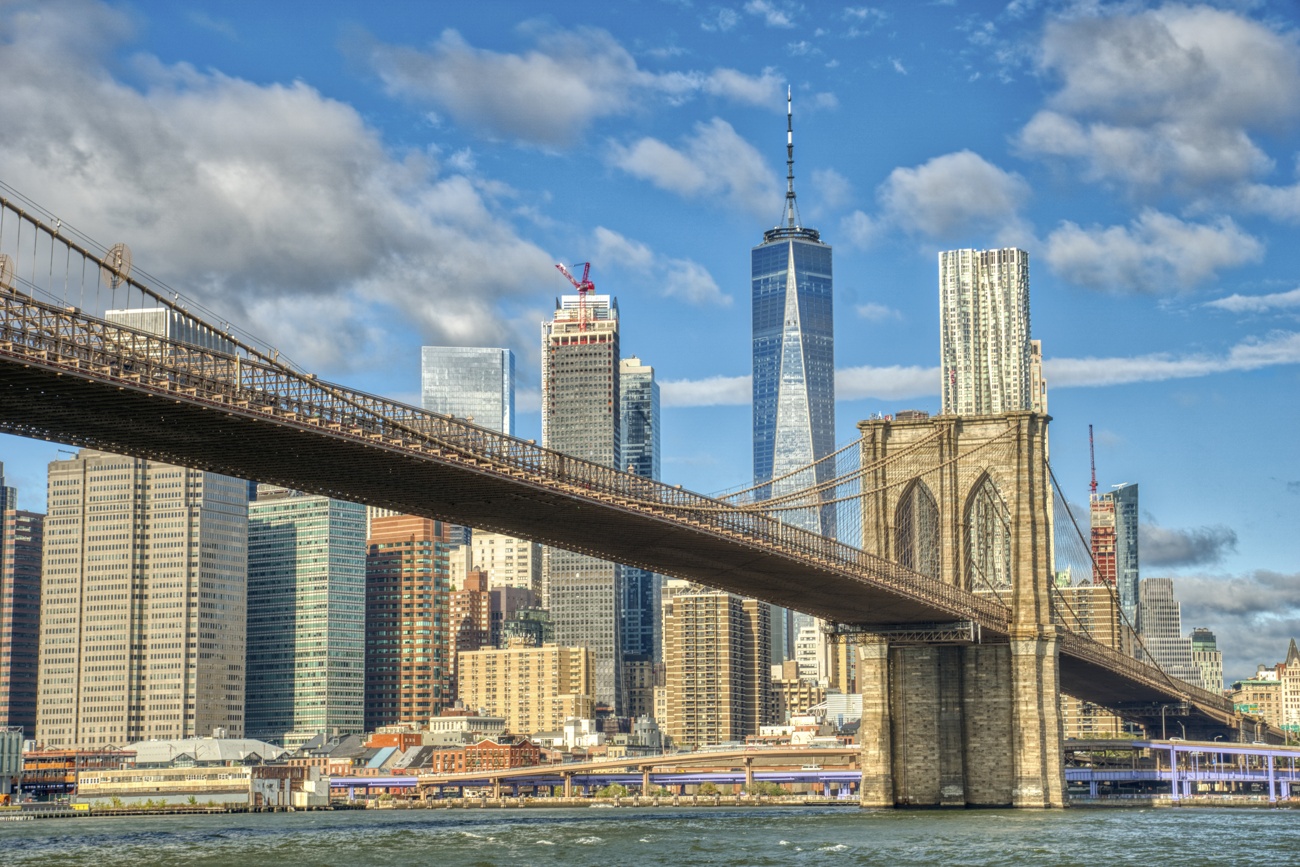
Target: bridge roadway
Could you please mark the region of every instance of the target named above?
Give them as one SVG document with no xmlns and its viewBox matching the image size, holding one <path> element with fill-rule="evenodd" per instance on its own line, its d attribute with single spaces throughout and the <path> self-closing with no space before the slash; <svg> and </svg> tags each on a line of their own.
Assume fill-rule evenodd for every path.
<svg viewBox="0 0 1300 867">
<path fill-rule="evenodd" d="M 581 460 L 462 422 L 338 386 L 262 358 L 206 350 L 151 335 L 13 292 L 0 292 L 0 432 L 93 448 L 235 476 L 496 531 L 746 595 L 842 624 L 860 625 L 973 621 L 983 640 L 1006 640 L 1010 630 L 1009 610 L 997 600 L 968 592 L 751 510 Z M 1065 632 L 1061 644 L 1061 686 L 1070 694 L 1108 707 L 1188 701 L 1207 721 L 1230 725 L 1234 710 L 1225 699 L 1167 676 L 1086 637 Z"/>
</svg>

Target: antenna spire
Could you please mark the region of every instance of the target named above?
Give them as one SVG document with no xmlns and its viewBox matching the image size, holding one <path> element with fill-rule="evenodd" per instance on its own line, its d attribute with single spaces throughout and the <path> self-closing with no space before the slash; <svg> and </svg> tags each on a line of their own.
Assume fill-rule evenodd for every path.
<svg viewBox="0 0 1300 867">
<path fill-rule="evenodd" d="M 797 224 L 797 203 L 794 189 L 792 111 L 792 89 L 788 85 L 787 92 L 787 168 L 786 223 L 788 228 L 795 228 Z"/>
</svg>

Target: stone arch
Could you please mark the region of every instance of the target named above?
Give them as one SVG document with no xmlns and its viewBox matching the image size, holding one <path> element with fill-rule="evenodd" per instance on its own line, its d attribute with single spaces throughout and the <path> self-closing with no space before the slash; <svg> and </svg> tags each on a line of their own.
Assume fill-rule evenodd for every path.
<svg viewBox="0 0 1300 867">
<path fill-rule="evenodd" d="M 895 558 L 899 564 L 928 577 L 939 578 L 941 573 L 941 551 L 940 518 L 937 501 L 927 485 L 921 479 L 913 479 L 898 499 L 894 518 L 894 546 Z"/>
<path fill-rule="evenodd" d="M 990 472 L 986 470 L 977 477 L 967 497 L 963 513 L 963 588 L 973 592 L 989 592 L 1003 594 L 1012 587 L 1011 560 L 1011 533 L 1010 512 L 1005 498 Z"/>
</svg>

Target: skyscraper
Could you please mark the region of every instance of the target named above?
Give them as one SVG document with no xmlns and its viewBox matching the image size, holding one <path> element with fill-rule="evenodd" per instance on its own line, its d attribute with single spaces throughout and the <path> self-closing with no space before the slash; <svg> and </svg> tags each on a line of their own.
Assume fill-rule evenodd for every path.
<svg viewBox="0 0 1300 867">
<path fill-rule="evenodd" d="M 372 518 L 367 542 L 366 579 L 365 730 L 370 731 L 380 726 L 398 723 L 425 723 L 451 703 L 451 650 L 449 642 L 449 589 L 447 560 L 448 536 L 442 522 L 413 516 L 399 515 Z"/>
<path fill-rule="evenodd" d="M 939 285 L 941 340 L 942 408 L 943 414 L 980 415 L 1035 409 L 1035 390 L 1031 377 L 1031 364 L 1028 253 L 1018 249 L 983 250 L 963 249 L 939 253 Z M 1045 388 L 1036 389 L 1045 401 Z"/>
<path fill-rule="evenodd" d="M 792 472 L 834 452 L 835 419 L 832 248 L 821 240 L 818 230 L 801 226 L 794 188 L 792 102 L 787 95 L 787 189 L 783 224 L 764 232 L 763 242 L 751 250 L 753 437 L 754 482 L 761 496 L 782 494 L 830 479 L 835 472 L 828 462 L 809 474 Z M 773 611 L 773 660 L 778 662 L 793 655 L 794 622 L 788 611 Z M 831 536 L 836 534 L 833 506 L 801 514 L 797 522 L 809 530 Z"/>
<path fill-rule="evenodd" d="M 619 319 L 617 301 L 609 295 L 567 295 L 557 301 L 553 319 L 542 324 L 542 433 L 544 446 L 606 467 L 617 468 L 621 455 Z M 613 708 L 621 707 L 622 642 L 619 610 L 622 593 L 622 567 L 587 556 L 547 547 L 544 554 L 543 592 L 553 620 L 558 645 L 588 647 L 593 658 L 596 700 Z"/>
<path fill-rule="evenodd" d="M 1206 689 L 1217 694 L 1222 693 L 1224 686 L 1224 678 L 1222 652 L 1217 647 L 1217 640 L 1215 634 L 1207 628 L 1195 628 L 1190 636 L 1191 642 L 1193 663 L 1201 674 L 1201 685 Z M 1288 666 L 1290 663 L 1290 655 L 1288 655 Z"/>
<path fill-rule="evenodd" d="M 247 728 L 249 736 L 280 743 L 291 750 L 317 734 L 358 733 L 364 728 L 365 630 L 366 579 L 365 566 L 366 507 L 321 496 L 303 494 L 270 485 L 260 485 L 257 501 L 250 506 L 248 528 L 248 625 Z"/>
<path fill-rule="evenodd" d="M 247 522 L 247 487 L 243 481 L 215 474 L 84 449 L 71 459 L 51 462 L 44 547 L 37 738 L 52 748 L 117 745 L 145 739 L 174 739 L 209 735 L 218 727 L 234 738 L 243 736 Z"/>
<path fill-rule="evenodd" d="M 1091 544 L 1095 568 L 1094 582 L 1107 584 L 1116 588 L 1122 611 L 1129 624 L 1140 631 L 1138 589 L 1140 577 L 1139 558 L 1139 513 L 1138 484 L 1126 484 L 1115 486 L 1112 491 L 1093 496 L 1090 503 Z"/>
<path fill-rule="evenodd" d="M 1181 634 L 1181 608 L 1175 596 L 1172 578 L 1150 578 L 1140 581 L 1140 622 L 1142 643 L 1150 660 L 1171 676 L 1197 685 L 1201 684 L 1201 673 L 1194 663 L 1191 639 Z"/>
<path fill-rule="evenodd" d="M 623 454 L 620 464 L 627 471 L 648 479 L 660 480 L 660 410 L 659 387 L 655 379 L 653 367 L 642 364 L 640 359 L 634 356 L 620 361 L 620 404 Z M 623 651 L 627 657 L 642 660 L 661 660 L 661 632 L 659 628 L 659 604 L 662 578 L 650 570 L 623 567 Z"/>
<path fill-rule="evenodd" d="M 515 362 L 512 350 L 497 348 L 424 346 L 421 357 L 421 391 L 423 409 L 471 421 L 478 426 L 509 435 L 514 433 L 514 402 Z"/>
<path fill-rule="evenodd" d="M 41 583 L 41 565 L 44 514 L 17 510 L 16 490 L 3 484 L 3 465 L 0 463 L 0 522 L 0 546 L 4 555 L 0 565 L 0 728 L 20 727 L 25 738 L 35 737 L 37 710 Z"/>
</svg>

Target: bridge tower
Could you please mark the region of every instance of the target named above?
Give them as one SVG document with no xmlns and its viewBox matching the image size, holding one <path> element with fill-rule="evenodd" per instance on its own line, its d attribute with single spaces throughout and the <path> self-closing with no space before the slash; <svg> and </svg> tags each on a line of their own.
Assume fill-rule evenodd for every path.
<svg viewBox="0 0 1300 867">
<path fill-rule="evenodd" d="M 856 633 L 859 690 L 863 697 L 862 806 L 977 806 L 1062 807 L 1065 801 L 1058 672 L 1059 635 L 1051 617 L 1051 583 L 1053 575 L 1051 486 L 1046 457 L 1048 416 L 1026 411 L 975 417 L 948 415 L 907 421 L 871 420 L 860 423 L 863 468 L 863 549 L 966 590 L 996 597 L 1011 609 L 1010 635 L 994 638 L 965 623 L 875 625 Z"/>
</svg>

